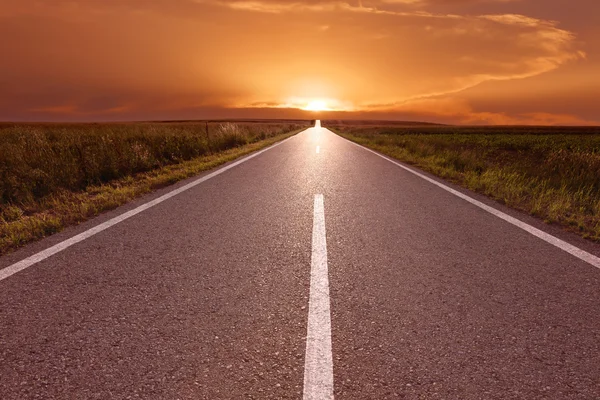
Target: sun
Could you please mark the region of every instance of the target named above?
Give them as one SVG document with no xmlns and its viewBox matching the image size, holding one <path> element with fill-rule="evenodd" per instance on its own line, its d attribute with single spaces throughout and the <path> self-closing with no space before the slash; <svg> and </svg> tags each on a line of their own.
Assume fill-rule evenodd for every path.
<svg viewBox="0 0 600 400">
<path fill-rule="evenodd" d="M 304 110 L 309 111 L 317 112 L 322 111 L 327 111 L 331 108 L 329 108 L 327 102 L 323 100 L 313 100 L 308 103 L 304 109 Z"/>
</svg>

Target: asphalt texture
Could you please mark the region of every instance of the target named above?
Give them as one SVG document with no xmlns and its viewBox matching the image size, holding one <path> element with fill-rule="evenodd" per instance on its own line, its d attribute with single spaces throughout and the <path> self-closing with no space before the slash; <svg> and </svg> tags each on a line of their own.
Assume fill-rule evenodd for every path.
<svg viewBox="0 0 600 400">
<path fill-rule="evenodd" d="M 325 130 L 314 127 L 256 157 L 22 271 L 0 282 L 0 399 L 302 399 L 309 298 L 314 196 L 323 193 L 329 270 L 334 388 L 335 399 L 600 399 L 600 270 Z M 166 189 L 0 259 L 0 269 L 171 190 Z M 478 199 L 598 256 L 600 248 L 473 194 Z"/>
</svg>

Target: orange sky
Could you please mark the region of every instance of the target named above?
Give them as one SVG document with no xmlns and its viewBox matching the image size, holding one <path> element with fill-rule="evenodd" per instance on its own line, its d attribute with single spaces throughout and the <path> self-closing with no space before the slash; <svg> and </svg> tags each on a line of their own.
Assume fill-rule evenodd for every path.
<svg viewBox="0 0 600 400">
<path fill-rule="evenodd" d="M 81 121 L 232 118 L 312 117 L 312 113 L 300 110 L 318 99 L 334 112 L 320 113 L 318 117 L 377 118 L 469 124 L 600 124 L 600 23 L 600 0 L 364 0 L 360 1 L 276 0 L 0 0 L 0 121 Z"/>
</svg>

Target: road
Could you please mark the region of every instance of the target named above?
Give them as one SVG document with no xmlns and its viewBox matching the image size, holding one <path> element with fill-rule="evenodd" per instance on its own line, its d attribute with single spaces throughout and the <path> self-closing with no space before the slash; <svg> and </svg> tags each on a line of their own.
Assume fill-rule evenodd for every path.
<svg viewBox="0 0 600 400">
<path fill-rule="evenodd" d="M 592 265 L 600 253 L 600 247 L 446 183 L 456 191 L 586 251 L 576 256 L 387 160 L 318 127 L 307 130 L 251 158 L 160 191 L 0 259 L 0 399 L 326 399 L 600 399 L 600 269 Z"/>
</svg>

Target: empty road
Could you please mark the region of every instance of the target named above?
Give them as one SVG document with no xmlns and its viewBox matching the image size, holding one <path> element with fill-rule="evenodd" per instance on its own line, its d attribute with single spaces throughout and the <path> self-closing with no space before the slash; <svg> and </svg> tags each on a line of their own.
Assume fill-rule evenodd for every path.
<svg viewBox="0 0 600 400">
<path fill-rule="evenodd" d="M 451 185 L 455 193 L 401 167 L 334 134 L 318 125 L 254 156 L 154 193 L 81 225 L 0 258 L 0 399 L 408 399 L 600 399 L 600 269 L 597 265 L 600 247 Z M 553 235 L 544 237 L 536 228 Z"/>
</svg>

